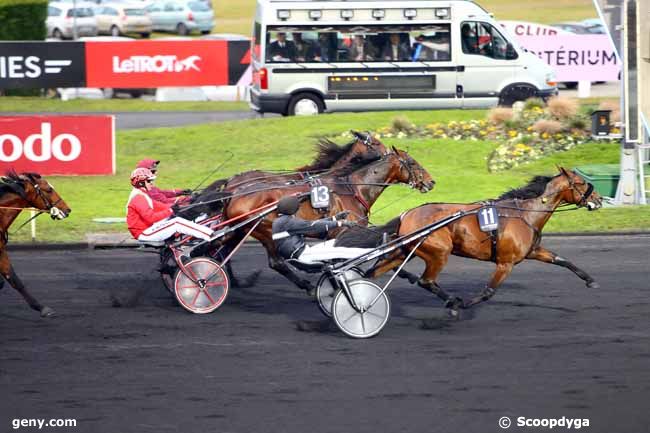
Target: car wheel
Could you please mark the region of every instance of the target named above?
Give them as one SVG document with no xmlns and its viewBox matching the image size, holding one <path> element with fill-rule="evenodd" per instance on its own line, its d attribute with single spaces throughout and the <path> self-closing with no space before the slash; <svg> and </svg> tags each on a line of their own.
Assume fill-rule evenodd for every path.
<svg viewBox="0 0 650 433">
<path fill-rule="evenodd" d="M 178 35 L 182 36 L 186 36 L 189 33 L 186 25 L 182 23 L 179 23 L 177 26 L 177 31 Z"/>
<path fill-rule="evenodd" d="M 53 30 L 52 35 L 54 38 L 62 40 L 63 39 L 63 35 L 61 31 L 58 29 L 54 29 L 54 32 Z"/>
<path fill-rule="evenodd" d="M 114 25 L 114 26 L 111 27 L 110 32 L 111 36 L 116 37 L 120 36 L 120 31 L 118 27 Z"/>
<path fill-rule="evenodd" d="M 566 89 L 572 90 L 577 88 L 578 86 L 578 82 L 565 82 L 563 83 Z"/>
<path fill-rule="evenodd" d="M 150 37 L 150 33 L 141 33 L 141 37 L 147 39 L 145 38 L 149 38 Z"/>
<path fill-rule="evenodd" d="M 536 92 L 535 88 L 529 85 L 523 84 L 519 84 L 506 87 L 500 94 L 499 99 L 499 106 L 511 107 L 515 102 L 520 101 L 524 101 L 530 98 L 535 96 Z"/>
<path fill-rule="evenodd" d="M 112 99 L 115 95 L 113 88 L 103 88 L 102 91 L 103 95 L 105 99 Z"/>
<path fill-rule="evenodd" d="M 323 113 L 325 107 L 321 98 L 311 93 L 300 93 L 291 98 L 288 108 L 288 115 L 294 116 L 309 116 Z"/>
</svg>

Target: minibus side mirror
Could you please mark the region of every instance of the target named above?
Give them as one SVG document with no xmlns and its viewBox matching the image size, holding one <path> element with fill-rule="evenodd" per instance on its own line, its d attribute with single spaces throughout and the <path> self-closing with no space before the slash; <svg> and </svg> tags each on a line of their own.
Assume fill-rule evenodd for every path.
<svg viewBox="0 0 650 433">
<path fill-rule="evenodd" d="M 517 52 L 516 52 L 512 43 L 508 42 L 506 48 L 506 59 L 509 60 L 515 59 L 518 57 Z"/>
</svg>

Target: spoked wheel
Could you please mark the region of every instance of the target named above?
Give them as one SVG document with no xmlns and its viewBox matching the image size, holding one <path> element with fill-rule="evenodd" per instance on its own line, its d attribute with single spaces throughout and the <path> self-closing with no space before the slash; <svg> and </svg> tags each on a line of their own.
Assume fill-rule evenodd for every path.
<svg viewBox="0 0 650 433">
<path fill-rule="evenodd" d="M 208 258 L 200 257 L 191 260 L 185 264 L 185 269 L 188 275 L 192 275 L 192 280 L 179 269 L 174 279 L 174 293 L 179 304 L 188 311 L 197 314 L 204 314 L 211 313 L 222 305 L 228 295 L 229 284 L 227 276 L 219 264 Z"/>
<path fill-rule="evenodd" d="M 316 297 L 320 311 L 327 317 L 332 317 L 332 302 L 336 294 L 337 290 L 333 284 L 331 276 L 327 274 L 323 274 L 318 282 L 316 290 Z M 345 277 L 348 282 L 362 278 L 363 275 L 360 269 L 356 268 L 352 268 L 345 273 Z"/>
<path fill-rule="evenodd" d="M 352 338 L 369 338 L 379 333 L 387 323 L 390 315 L 390 302 L 386 293 L 382 292 L 380 287 L 371 281 L 360 279 L 349 283 L 348 286 L 355 302 L 362 312 L 356 311 L 348 299 L 344 290 L 341 290 L 336 294 L 332 303 L 332 313 L 334 321 L 341 331 Z M 374 300 L 375 304 L 370 305 Z"/>
</svg>

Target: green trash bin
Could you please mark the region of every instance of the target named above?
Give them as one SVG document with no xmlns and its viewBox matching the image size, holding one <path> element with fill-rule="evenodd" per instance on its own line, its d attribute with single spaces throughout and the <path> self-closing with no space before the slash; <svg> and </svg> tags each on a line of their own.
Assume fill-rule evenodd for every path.
<svg viewBox="0 0 650 433">
<path fill-rule="evenodd" d="M 592 164 L 590 165 L 584 165 L 575 168 L 575 171 L 587 181 L 593 184 L 596 191 L 602 196 L 611 197 L 615 197 L 620 174 L 620 169 L 618 164 Z"/>
</svg>

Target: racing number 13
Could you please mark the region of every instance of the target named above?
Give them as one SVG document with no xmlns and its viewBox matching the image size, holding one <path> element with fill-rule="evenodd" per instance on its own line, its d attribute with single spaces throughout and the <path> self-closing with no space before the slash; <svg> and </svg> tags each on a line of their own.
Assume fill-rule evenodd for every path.
<svg viewBox="0 0 650 433">
<path fill-rule="evenodd" d="M 314 187 L 312 190 L 312 201 L 319 203 L 329 203 L 329 188 L 326 186 L 317 186 L 319 187 Z"/>
</svg>

